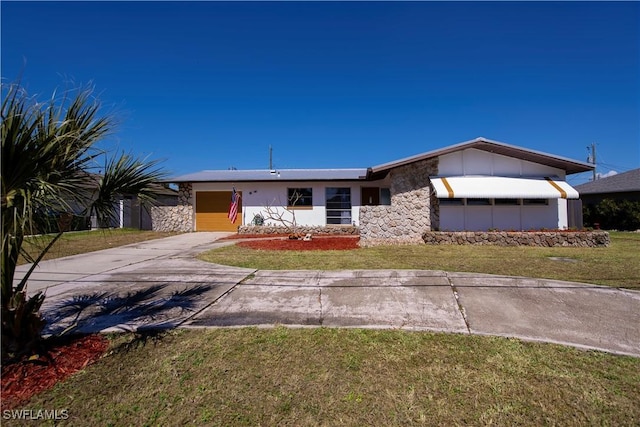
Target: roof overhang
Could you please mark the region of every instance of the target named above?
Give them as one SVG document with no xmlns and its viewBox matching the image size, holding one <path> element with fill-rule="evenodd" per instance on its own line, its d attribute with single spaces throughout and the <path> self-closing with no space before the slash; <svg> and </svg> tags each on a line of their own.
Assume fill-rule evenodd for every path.
<svg viewBox="0 0 640 427">
<path fill-rule="evenodd" d="M 576 187 L 582 195 L 601 194 L 632 193 L 640 193 L 640 167 L 629 171 L 616 174 L 615 175 L 597 179 L 577 186 Z"/>
<path fill-rule="evenodd" d="M 222 182 L 227 183 L 250 182 L 270 182 L 285 181 L 290 182 L 294 181 L 299 182 L 328 181 L 360 181 L 366 179 L 367 169 L 361 168 L 352 168 L 350 169 L 293 169 L 271 170 L 208 170 L 167 179 L 165 182 L 173 183 L 196 182 Z"/>
<path fill-rule="evenodd" d="M 579 198 L 578 192 L 563 180 L 557 178 L 543 177 L 528 178 L 516 177 L 481 176 L 455 176 L 453 177 L 432 177 L 431 181 L 438 198 L 493 198 L 516 199 L 522 198 L 555 199 L 561 198 L 568 199 L 575 199 Z"/>
<path fill-rule="evenodd" d="M 430 159 L 454 152 L 473 148 L 488 152 L 515 158 L 552 167 L 566 171 L 566 175 L 577 173 L 592 171 L 594 167 L 592 164 L 521 147 L 520 147 L 480 137 L 475 139 L 428 152 L 372 167 L 369 170 L 369 176 L 380 179 L 385 176 L 391 169 L 419 161 Z"/>
</svg>

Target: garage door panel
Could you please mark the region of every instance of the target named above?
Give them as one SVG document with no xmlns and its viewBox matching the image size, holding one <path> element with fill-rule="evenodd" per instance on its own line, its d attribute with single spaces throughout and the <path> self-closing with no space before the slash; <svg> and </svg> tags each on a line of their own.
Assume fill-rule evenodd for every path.
<svg viewBox="0 0 640 427">
<path fill-rule="evenodd" d="M 228 212 L 231 200 L 232 191 L 206 191 L 202 192 L 196 192 L 196 231 L 237 231 L 237 227 L 242 224 L 242 198 L 240 197 L 237 220 L 234 225 L 228 218 Z M 241 196 L 241 192 L 237 193 Z"/>
</svg>

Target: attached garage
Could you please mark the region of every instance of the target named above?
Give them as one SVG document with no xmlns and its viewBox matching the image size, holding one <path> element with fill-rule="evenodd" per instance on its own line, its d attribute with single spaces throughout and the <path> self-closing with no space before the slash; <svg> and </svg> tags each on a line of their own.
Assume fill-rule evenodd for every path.
<svg viewBox="0 0 640 427">
<path fill-rule="evenodd" d="M 237 231 L 237 227 L 242 224 L 242 198 L 240 197 L 238 209 L 238 216 L 236 222 L 232 223 L 228 216 L 232 193 L 231 191 L 199 191 L 195 193 L 196 204 L 195 202 L 196 231 L 229 231 L 233 232 Z"/>
</svg>

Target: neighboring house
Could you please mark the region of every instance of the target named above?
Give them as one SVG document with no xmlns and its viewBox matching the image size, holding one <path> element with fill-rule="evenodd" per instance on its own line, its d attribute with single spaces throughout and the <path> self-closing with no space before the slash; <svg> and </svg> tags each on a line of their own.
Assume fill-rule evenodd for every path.
<svg viewBox="0 0 640 427">
<path fill-rule="evenodd" d="M 128 195 L 124 195 L 119 201 L 116 206 L 117 216 L 110 226 L 120 228 L 131 228 L 143 230 L 152 230 L 151 206 L 146 206 L 140 202 L 136 196 Z M 157 186 L 155 206 L 175 206 L 178 202 L 178 191 L 164 186 Z"/>
<path fill-rule="evenodd" d="M 70 211 L 77 220 L 73 230 L 104 228 L 133 228 L 143 230 L 151 230 L 153 227 L 150 212 L 152 206 L 146 206 L 140 202 L 136 195 L 120 195 L 114 204 L 113 209 L 114 214 L 110 221 L 106 224 L 98 224 L 97 218 L 89 213 L 85 212 L 86 207 L 72 200 L 68 201 Z M 161 206 L 175 206 L 178 202 L 178 191 L 169 187 L 165 184 L 152 184 L 155 190 L 156 198 L 154 205 Z M 92 177 L 95 184 L 86 186 L 83 190 L 89 197 L 97 191 L 98 184 L 101 176 L 94 173 Z"/>
<path fill-rule="evenodd" d="M 172 178 L 170 182 L 179 184 L 179 222 L 194 231 L 236 231 L 239 225 L 250 225 L 259 214 L 264 217 L 268 207 L 287 215 L 294 210 L 298 225 L 323 226 L 357 225 L 362 239 L 381 241 L 419 242 L 425 230 L 491 230 L 563 229 L 569 227 L 567 199 L 578 199 L 578 192 L 565 182 L 566 175 L 593 170 L 590 164 L 481 138 L 470 141 L 369 168 L 350 169 L 260 170 L 222 170 L 204 171 Z M 241 195 L 240 213 L 235 224 L 231 224 L 227 216 L 233 188 Z"/>
<path fill-rule="evenodd" d="M 597 228 L 624 230 L 635 230 L 640 228 L 640 169 L 635 169 L 630 171 L 603 178 L 576 186 L 579 191 L 581 200 L 584 207 L 584 220 L 586 226 Z"/>
<path fill-rule="evenodd" d="M 640 168 L 622 173 L 588 182 L 575 187 L 579 192 L 580 198 L 585 206 L 596 205 L 601 201 L 605 199 L 611 199 L 617 201 L 627 200 L 630 201 L 640 201 Z"/>
</svg>

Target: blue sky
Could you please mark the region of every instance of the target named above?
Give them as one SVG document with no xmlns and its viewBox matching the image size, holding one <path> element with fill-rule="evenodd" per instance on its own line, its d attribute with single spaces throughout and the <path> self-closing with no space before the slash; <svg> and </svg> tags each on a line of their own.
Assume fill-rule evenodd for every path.
<svg viewBox="0 0 640 427">
<path fill-rule="evenodd" d="M 71 79 L 77 83 L 93 82 L 107 111 L 116 111 L 122 123 L 116 135 L 104 143 L 105 147 L 166 160 L 163 164 L 174 176 L 207 169 L 267 169 L 271 144 L 276 168 L 317 168 L 368 167 L 465 141 L 479 136 L 584 161 L 588 144 L 597 143 L 598 172 L 623 171 L 640 167 L 640 2 L 629 2 L 235 2 L 1 2 L 2 78 L 12 82 L 22 73 L 22 83 L 30 93 L 45 99 Z M 573 185 L 590 179 L 589 173 L 568 178 Z"/>
</svg>

